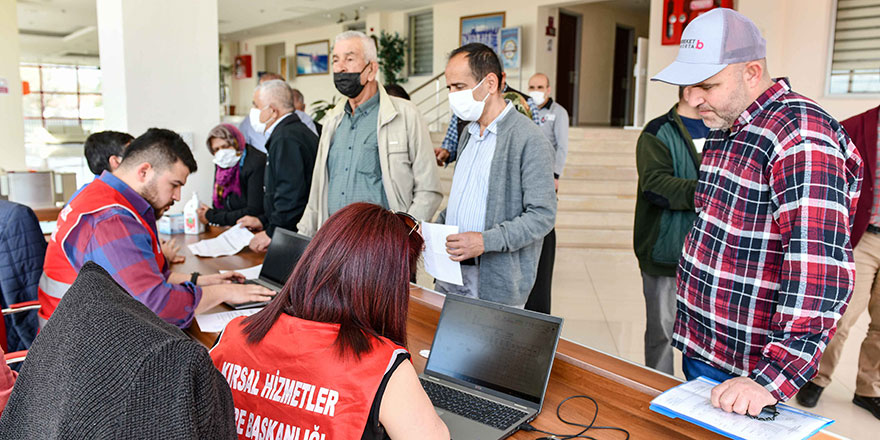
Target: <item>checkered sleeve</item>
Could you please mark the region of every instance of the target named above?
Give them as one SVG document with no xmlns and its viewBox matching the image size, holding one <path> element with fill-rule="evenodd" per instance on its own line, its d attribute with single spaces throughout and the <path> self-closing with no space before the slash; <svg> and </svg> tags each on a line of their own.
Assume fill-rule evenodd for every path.
<svg viewBox="0 0 880 440">
<path fill-rule="evenodd" d="M 527 103 L 531 113 L 532 121 L 537 125 L 542 125 L 541 118 L 538 111 L 538 107 L 532 98 L 527 98 Z"/>
<path fill-rule="evenodd" d="M 64 243 L 64 250 L 74 267 L 79 268 L 87 261 L 94 261 L 105 269 L 125 290 L 167 322 L 182 328 L 190 326 L 195 308 L 201 299 L 202 289 L 190 283 L 173 284 L 167 283 L 167 274 L 157 265 L 150 234 L 140 222 L 127 211 L 115 209 L 108 209 L 92 215 L 84 216 L 79 225 L 71 231 Z"/>
<path fill-rule="evenodd" d="M 852 193 L 853 182 L 858 186 L 861 173 L 860 163 L 853 169 L 852 156 L 847 159 L 839 145 L 825 144 L 814 139 L 795 142 L 780 151 L 778 159 L 771 165 L 770 187 L 773 215 L 779 228 L 782 258 L 777 301 L 774 309 L 767 309 L 770 326 L 768 340 L 751 376 L 781 401 L 789 400 L 818 370 L 818 363 L 827 343 L 834 334 L 837 322 L 845 310 L 853 289 L 855 266 L 849 241 L 851 209 L 857 205 L 858 188 Z"/>
<path fill-rule="evenodd" d="M 456 160 L 456 156 L 459 139 L 458 126 L 459 119 L 454 115 L 452 115 L 449 124 L 446 134 L 441 144 L 441 148 L 445 149 L 451 154 L 447 160 L 447 164 Z"/>
</svg>

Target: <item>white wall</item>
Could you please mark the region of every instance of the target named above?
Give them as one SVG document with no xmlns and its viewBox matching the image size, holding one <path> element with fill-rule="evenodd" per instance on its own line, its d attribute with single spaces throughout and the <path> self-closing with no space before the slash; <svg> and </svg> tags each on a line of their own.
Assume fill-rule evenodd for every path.
<svg viewBox="0 0 880 440">
<path fill-rule="evenodd" d="M 552 51 L 547 52 L 547 37 L 543 36 L 548 16 L 554 16 L 555 24 L 558 28 L 558 9 L 552 6 L 559 1 L 545 0 L 488 0 L 480 2 L 469 0 L 458 0 L 436 4 L 431 8 L 420 8 L 386 12 L 375 12 L 366 15 L 365 20 L 368 34 L 378 35 L 380 31 L 397 32 L 406 37 L 409 14 L 432 9 L 434 24 L 434 58 L 433 63 L 434 75 L 412 76 L 404 86 L 408 91 L 418 86 L 431 77 L 444 71 L 448 54 L 459 46 L 459 20 L 461 16 L 506 11 L 506 27 L 523 26 L 523 60 L 522 79 L 517 71 L 507 72 L 508 80 L 513 87 L 526 89 L 529 77 L 537 71 L 548 73 L 551 78 L 555 78 L 555 40 Z M 285 42 L 288 57 L 294 54 L 296 44 L 328 38 L 332 46 L 332 39 L 343 30 L 343 25 L 332 24 L 325 26 L 299 30 L 242 40 L 239 47 L 242 54 L 254 54 L 258 45 Z M 341 97 L 333 87 L 332 74 L 293 78 L 289 83 L 302 91 L 308 104 L 320 99 L 327 100 L 334 96 Z M 233 80 L 235 92 L 233 98 L 237 113 L 243 116 L 249 109 L 256 78 Z"/>
<path fill-rule="evenodd" d="M 614 67 L 614 57 L 616 41 L 616 25 L 632 27 L 635 33 L 635 38 L 649 36 L 649 18 L 606 1 L 595 3 L 565 7 L 565 11 L 581 15 L 582 19 L 582 42 L 581 46 L 579 98 L 578 103 L 578 124 L 603 125 L 610 125 Z"/>
<path fill-rule="evenodd" d="M 218 105 L 219 101 L 217 3 L 213 2 L 164 0 L 137 2 L 125 0 L 97 0 L 98 19 L 106 129 L 126 131 L 137 137 L 151 127 L 168 128 L 190 136 L 184 136 L 184 140 L 191 140 L 194 155 L 199 165 L 199 172 L 190 176 L 183 192 L 184 203 L 196 189 L 202 200 L 209 200 L 213 183 L 213 165 L 205 144 L 207 132 L 219 123 Z M 182 210 L 182 202 L 172 209 Z"/>
<path fill-rule="evenodd" d="M 4 80 L 9 90 L 7 94 L 0 94 L 0 153 L 0 168 L 7 170 L 25 170 L 24 130 L 23 123 L 22 88 L 19 69 L 20 58 L 16 0 L 0 0 L 0 79 Z"/>
<path fill-rule="evenodd" d="M 830 37 L 832 30 L 831 16 L 835 2 L 831 0 L 738 0 L 737 9 L 756 23 L 767 42 L 767 60 L 769 73 L 774 77 L 789 76 L 793 90 L 816 101 L 834 117 L 842 120 L 880 104 L 880 99 L 876 96 L 867 97 L 849 96 L 827 96 L 825 85 Z M 663 0 L 652 0 L 648 71 L 649 77 L 656 74 L 675 59 L 678 47 L 660 45 Z M 646 118 L 649 120 L 667 111 L 677 99 L 677 89 L 673 86 L 650 81 L 647 91 Z"/>
</svg>

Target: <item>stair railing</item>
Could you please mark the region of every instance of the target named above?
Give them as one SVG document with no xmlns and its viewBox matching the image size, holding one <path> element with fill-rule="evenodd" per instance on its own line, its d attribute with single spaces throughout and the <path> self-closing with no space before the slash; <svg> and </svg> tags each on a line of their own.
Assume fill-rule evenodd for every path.
<svg viewBox="0 0 880 440">
<path fill-rule="evenodd" d="M 442 132 L 446 130 L 450 116 L 450 112 L 448 104 L 448 91 L 446 87 L 444 74 L 440 73 L 426 81 L 409 92 L 412 101 L 422 114 L 431 132 Z"/>
</svg>

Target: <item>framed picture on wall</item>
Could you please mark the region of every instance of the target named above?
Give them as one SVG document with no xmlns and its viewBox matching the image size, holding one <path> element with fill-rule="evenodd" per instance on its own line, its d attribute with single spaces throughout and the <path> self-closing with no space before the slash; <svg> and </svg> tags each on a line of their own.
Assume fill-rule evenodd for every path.
<svg viewBox="0 0 880 440">
<path fill-rule="evenodd" d="M 329 40 L 318 41 L 298 44 L 295 46 L 296 58 L 296 75 L 301 76 L 327 74 L 329 71 Z"/>
<path fill-rule="evenodd" d="M 505 25 L 505 12 L 498 12 L 494 13 L 460 17 L 460 45 L 468 44 L 473 42 L 482 43 L 492 48 L 498 53 L 499 51 L 499 35 L 500 31 Z"/>
</svg>

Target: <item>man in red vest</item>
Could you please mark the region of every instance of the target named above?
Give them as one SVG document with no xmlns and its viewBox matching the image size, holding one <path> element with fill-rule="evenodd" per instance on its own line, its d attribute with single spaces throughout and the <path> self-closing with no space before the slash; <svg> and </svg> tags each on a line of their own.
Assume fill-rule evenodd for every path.
<svg viewBox="0 0 880 440">
<path fill-rule="evenodd" d="M 162 253 L 156 227 L 156 219 L 180 199 L 180 192 L 189 174 L 198 169 L 190 150 L 179 135 L 169 130 L 152 128 L 131 143 L 120 166 L 112 173 L 105 171 L 68 203 L 59 215 L 56 232 L 52 236 L 47 249 L 43 275 L 39 283 L 40 325 L 44 325 L 86 261 L 94 261 L 108 271 L 121 286 L 165 321 L 183 328 L 189 326 L 195 313 L 200 313 L 222 302 L 237 303 L 268 300 L 274 293 L 257 285 L 233 284 L 244 277 L 235 272 L 208 275 L 172 273 Z"/>
</svg>

